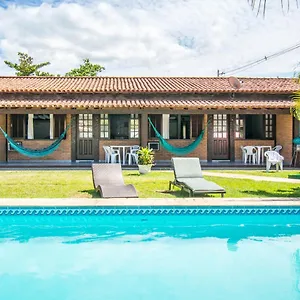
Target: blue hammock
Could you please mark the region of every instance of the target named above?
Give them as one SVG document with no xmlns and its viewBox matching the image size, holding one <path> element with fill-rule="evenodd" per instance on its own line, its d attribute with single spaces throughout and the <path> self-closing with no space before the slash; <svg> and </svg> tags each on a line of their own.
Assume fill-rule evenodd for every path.
<svg viewBox="0 0 300 300">
<path fill-rule="evenodd" d="M 70 126 L 71 125 L 68 125 L 65 130 L 56 141 L 49 146 L 45 148 L 39 149 L 34 149 L 26 148 L 16 142 L 0 127 L 0 129 L 12 148 L 21 154 L 25 156 L 32 157 L 41 157 L 46 156 L 52 153 L 57 150 L 60 145 L 61 142 L 64 138 Z"/>
<path fill-rule="evenodd" d="M 204 136 L 205 130 L 209 122 L 207 123 L 205 127 L 201 132 L 199 136 L 189 145 L 184 147 L 176 147 L 168 143 L 161 135 L 157 130 L 151 120 L 148 117 L 149 122 L 151 125 L 156 135 L 156 136 L 159 140 L 162 147 L 163 147 L 169 152 L 173 153 L 177 155 L 185 155 L 190 153 L 196 149 L 202 140 Z"/>
</svg>

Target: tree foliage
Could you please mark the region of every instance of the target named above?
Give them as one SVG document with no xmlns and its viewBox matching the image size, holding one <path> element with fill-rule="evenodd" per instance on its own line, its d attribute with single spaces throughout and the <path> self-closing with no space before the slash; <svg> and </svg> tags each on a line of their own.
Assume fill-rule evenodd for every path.
<svg viewBox="0 0 300 300">
<path fill-rule="evenodd" d="M 106 69 L 102 66 L 98 64 L 92 64 L 88 58 L 85 59 L 83 59 L 83 61 L 84 63 L 77 68 L 72 69 L 71 71 L 65 74 L 65 76 L 70 76 L 74 77 L 79 76 L 97 76 L 98 73 Z"/>
<path fill-rule="evenodd" d="M 298 120 L 300 120 L 300 72 L 295 80 L 299 83 L 299 91 L 295 92 L 292 97 L 293 101 L 294 99 L 294 104 L 290 109 L 291 114 Z"/>
<path fill-rule="evenodd" d="M 15 63 L 7 61 L 4 61 L 5 64 L 11 68 L 16 70 L 16 75 L 19 76 L 30 76 L 35 75 L 39 76 L 43 76 L 45 75 L 40 75 L 46 73 L 44 72 L 40 72 L 39 69 L 45 66 L 50 65 L 50 62 L 45 62 L 38 64 L 34 64 L 33 62 L 33 58 L 27 54 L 26 53 L 18 52 L 19 59 L 19 63 Z M 50 75 L 48 72 L 47 75 L 48 73 L 50 77 Z"/>
</svg>

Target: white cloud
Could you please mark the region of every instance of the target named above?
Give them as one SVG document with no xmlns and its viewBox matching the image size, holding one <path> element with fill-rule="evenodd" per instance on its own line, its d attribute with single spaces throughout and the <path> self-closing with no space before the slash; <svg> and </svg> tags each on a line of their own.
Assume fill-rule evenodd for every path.
<svg viewBox="0 0 300 300">
<path fill-rule="evenodd" d="M 38 61 L 51 61 L 51 66 L 44 69 L 51 72 L 63 74 L 72 68 L 78 66 L 82 59 L 86 57 L 105 66 L 106 70 L 102 75 L 132 75 L 216 76 L 217 69 L 223 70 L 241 66 L 248 62 L 267 56 L 300 42 L 299 36 L 300 26 L 300 11 L 295 8 L 292 0 L 290 12 L 284 15 L 281 10 L 280 0 L 270 1 L 265 19 L 256 16 L 246 0 L 138 0 L 117 0 L 103 1 L 89 0 L 91 1 L 64 2 L 55 5 L 44 3 L 38 6 L 12 5 L 5 9 L 0 7 L 0 60 L 16 60 L 18 51 L 27 52 Z M 242 72 L 234 74 L 238 76 L 275 76 L 283 74 L 292 74 L 293 69 L 300 60 L 300 48 L 289 53 Z M 0 74 L 14 74 L 13 70 L 0 63 Z"/>
</svg>

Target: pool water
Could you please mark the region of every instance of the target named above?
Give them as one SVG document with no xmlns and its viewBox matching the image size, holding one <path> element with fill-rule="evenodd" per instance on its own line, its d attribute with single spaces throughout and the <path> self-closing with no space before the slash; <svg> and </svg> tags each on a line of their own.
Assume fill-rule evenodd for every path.
<svg viewBox="0 0 300 300">
<path fill-rule="evenodd" d="M 133 216 L 2 216 L 0 220 L 0 299 L 11 300 L 50 300 L 131 299 L 168 299 L 253 300 L 300 300 L 300 216 L 185 216 Z"/>
</svg>

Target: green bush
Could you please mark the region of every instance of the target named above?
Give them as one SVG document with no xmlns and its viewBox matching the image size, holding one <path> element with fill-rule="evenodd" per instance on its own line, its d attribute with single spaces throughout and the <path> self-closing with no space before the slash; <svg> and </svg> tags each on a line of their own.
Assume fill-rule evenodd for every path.
<svg viewBox="0 0 300 300">
<path fill-rule="evenodd" d="M 146 147 L 141 147 L 140 150 L 137 151 L 138 157 L 138 164 L 141 165 L 152 165 L 154 161 L 154 155 L 153 150 Z"/>
</svg>

